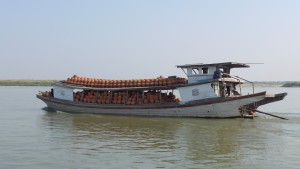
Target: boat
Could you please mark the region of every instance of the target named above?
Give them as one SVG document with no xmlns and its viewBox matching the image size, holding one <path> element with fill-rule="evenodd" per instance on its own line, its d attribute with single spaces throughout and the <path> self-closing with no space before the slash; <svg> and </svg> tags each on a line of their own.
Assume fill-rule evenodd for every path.
<svg viewBox="0 0 300 169">
<path fill-rule="evenodd" d="M 254 83 L 230 73 L 232 68 L 250 68 L 249 64 L 232 62 L 206 64 L 200 63 L 194 64 L 176 65 L 185 72 L 186 77 L 170 76 L 166 78 L 161 76 L 156 78 L 147 79 L 114 80 L 82 77 L 75 75 L 64 80 L 53 83 L 51 91 L 39 92 L 36 97 L 46 103 L 47 107 L 53 110 L 58 111 L 73 113 L 106 114 L 113 115 L 156 116 L 163 117 L 191 117 L 214 118 L 227 118 L 255 116 L 255 110 L 260 106 L 284 99 L 287 93 L 269 94 L 265 91 L 256 93 Z M 243 94 L 244 83 L 251 83 L 252 93 Z"/>
</svg>

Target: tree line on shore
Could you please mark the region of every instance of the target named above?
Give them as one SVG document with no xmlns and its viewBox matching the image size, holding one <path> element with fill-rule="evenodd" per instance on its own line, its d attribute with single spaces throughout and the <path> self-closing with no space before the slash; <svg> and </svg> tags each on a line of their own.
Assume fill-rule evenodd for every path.
<svg viewBox="0 0 300 169">
<path fill-rule="evenodd" d="M 300 82 L 287 82 L 289 83 L 285 83 L 282 87 L 300 87 Z"/>
<path fill-rule="evenodd" d="M 57 81 L 55 80 L 0 80 L 0 86 L 51 86 L 52 84 L 53 83 Z"/>
</svg>

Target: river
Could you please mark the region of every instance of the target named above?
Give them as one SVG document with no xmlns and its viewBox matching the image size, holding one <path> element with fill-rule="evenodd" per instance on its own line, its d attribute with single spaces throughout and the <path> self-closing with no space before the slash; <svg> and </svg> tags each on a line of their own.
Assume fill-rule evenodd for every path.
<svg viewBox="0 0 300 169">
<path fill-rule="evenodd" d="M 299 168 L 300 164 L 300 88 L 288 88 L 272 87 L 266 88 L 258 87 L 255 91 L 262 91 L 266 90 L 272 93 L 288 92 L 288 95 L 285 100 L 260 107 L 260 110 L 288 118 L 290 120 L 283 120 L 263 115 L 253 119 L 215 119 L 134 117 L 82 114 L 73 114 L 61 112 L 47 112 L 44 108 L 45 104 L 34 96 L 36 92 L 50 89 L 50 87 L 10 87 L 0 86 L 0 168 L 7 169 L 40 169 L 67 168 L 71 169 L 122 168 L 144 169 L 161 168 L 242 168 L 246 169 L 263 168 L 277 169 L 288 168 Z"/>
</svg>

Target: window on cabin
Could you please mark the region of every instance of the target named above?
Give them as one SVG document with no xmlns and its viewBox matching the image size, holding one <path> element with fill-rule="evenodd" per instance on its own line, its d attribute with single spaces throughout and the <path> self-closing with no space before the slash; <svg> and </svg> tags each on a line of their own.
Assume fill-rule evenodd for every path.
<svg viewBox="0 0 300 169">
<path fill-rule="evenodd" d="M 208 74 L 209 72 L 208 73 L 208 68 L 206 67 L 204 68 L 202 68 L 202 74 Z"/>
<path fill-rule="evenodd" d="M 199 74 L 199 69 L 197 68 L 192 68 L 192 74 Z"/>
</svg>

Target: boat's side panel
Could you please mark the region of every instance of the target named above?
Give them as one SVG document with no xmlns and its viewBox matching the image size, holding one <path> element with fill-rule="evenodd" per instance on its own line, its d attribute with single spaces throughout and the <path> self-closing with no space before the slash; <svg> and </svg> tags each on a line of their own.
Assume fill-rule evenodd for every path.
<svg viewBox="0 0 300 169">
<path fill-rule="evenodd" d="M 239 108 L 244 105 L 248 105 L 247 104 L 256 102 L 264 99 L 266 97 L 262 96 L 255 96 L 257 97 L 252 97 L 243 99 L 226 102 L 218 103 L 219 104 L 214 104 L 214 110 L 216 113 L 218 117 L 238 116 L 240 116 Z"/>
<path fill-rule="evenodd" d="M 205 84 L 193 85 L 189 86 L 181 87 L 178 88 L 181 98 L 183 102 L 186 102 L 194 100 L 199 100 L 209 98 L 214 98 L 218 97 L 216 93 L 214 91 L 211 85 L 211 83 L 207 83 Z"/>
<path fill-rule="evenodd" d="M 54 92 L 54 94 L 53 92 L 55 98 L 67 100 L 72 101 L 73 99 L 73 89 L 65 87 L 55 86 L 53 86 Z"/>
<path fill-rule="evenodd" d="M 150 116 L 156 116 L 177 117 L 217 117 L 216 113 L 212 112 L 211 110 L 213 106 L 212 105 L 208 105 L 198 106 L 178 108 L 179 107 L 160 109 L 155 108 L 149 109 L 125 109 L 127 108 L 119 109 L 100 108 L 84 107 L 79 107 L 67 105 L 58 104 L 53 102 L 46 102 L 48 106 L 57 110 L 68 112 L 77 113 L 83 113 L 104 114 L 108 114 L 125 115 L 129 115 Z"/>
<path fill-rule="evenodd" d="M 240 116 L 239 110 L 238 110 L 240 106 L 252 103 L 264 99 L 265 95 L 256 95 L 258 96 L 246 97 L 239 99 L 231 99 L 225 101 L 200 103 L 179 105 L 166 107 L 132 107 L 128 106 L 128 108 L 124 107 L 120 108 L 109 106 L 111 107 L 105 106 L 101 106 L 94 104 L 66 104 L 62 102 L 51 101 L 51 99 L 41 99 L 46 103 L 48 107 L 61 111 L 76 113 L 82 113 L 105 114 L 132 115 L 151 116 L 157 116 L 180 117 L 235 117 Z"/>
</svg>

